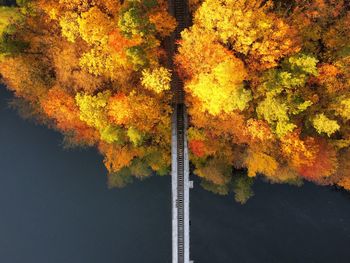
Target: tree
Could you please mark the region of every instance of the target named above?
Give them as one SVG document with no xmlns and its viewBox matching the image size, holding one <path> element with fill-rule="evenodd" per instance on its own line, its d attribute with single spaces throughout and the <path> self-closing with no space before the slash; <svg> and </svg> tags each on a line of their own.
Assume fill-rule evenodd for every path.
<svg viewBox="0 0 350 263">
<path fill-rule="evenodd" d="M 193 25 L 181 33 L 178 52 L 175 57 L 179 75 L 184 82 L 190 122 L 189 139 L 190 157 L 196 171 L 205 179 L 202 184 L 206 189 L 226 195 L 231 189 L 210 178 L 209 171 L 213 160 L 220 159 L 223 166 L 248 169 L 248 175 L 252 178 L 260 174 L 273 183 L 287 183 L 298 185 L 305 179 L 320 184 L 334 184 L 340 180 L 339 157 L 340 153 L 349 146 L 349 136 L 348 110 L 350 66 L 349 53 L 349 14 L 346 1 L 266 1 L 246 1 L 206 0 L 192 5 L 195 6 Z M 215 178 L 221 178 L 213 175 L 219 174 L 214 168 L 210 173 Z"/>
<path fill-rule="evenodd" d="M 236 109 L 243 110 L 246 108 L 248 103 L 251 99 L 251 93 L 244 88 L 243 82 L 246 76 L 246 73 L 242 62 L 236 58 L 232 57 L 226 61 L 219 64 L 208 74 L 201 74 L 192 82 L 188 83 L 187 89 L 202 102 L 202 111 L 207 111 L 213 115 L 217 115 L 223 112 L 229 113 Z"/>
<path fill-rule="evenodd" d="M 182 32 L 177 42 L 174 67 L 169 69 L 165 39 L 176 27 L 176 20 L 169 15 L 167 2 L 163 0 L 118 1 L 108 0 L 20 0 L 15 7 L 0 7 L 0 72 L 2 80 L 15 94 L 17 101 L 16 105 L 39 121 L 62 132 L 69 144 L 96 146 L 102 155 L 109 174 L 108 181 L 111 187 L 125 186 L 135 177 L 142 179 L 156 173 L 162 176 L 169 173 L 171 158 L 171 127 L 172 101 L 170 87 L 172 72 L 176 71 L 183 82 L 189 117 L 188 143 L 192 168 L 201 179 L 204 188 L 219 194 L 234 192 L 237 201 L 243 203 L 252 195 L 251 186 L 258 174 L 271 182 L 299 185 L 306 180 L 322 185 L 335 184 L 349 190 L 348 164 L 350 141 L 350 14 L 348 1 L 322 0 L 267 1 L 261 0 L 214 0 L 192 1 L 193 24 Z M 246 169 L 248 176 L 236 175 L 234 169 Z"/>
<path fill-rule="evenodd" d="M 22 41 L 15 39 L 14 35 L 16 32 L 16 25 L 20 24 L 23 20 L 23 16 L 19 11 L 17 7 L 0 6 L 0 61 L 6 56 L 13 55 L 22 51 L 27 47 L 26 43 Z"/>
<path fill-rule="evenodd" d="M 88 145 L 93 145 L 98 139 L 98 135 L 96 131 L 92 129 L 81 120 L 79 113 L 79 109 L 75 103 L 75 99 L 65 91 L 61 88 L 55 87 L 48 91 L 48 94 L 40 102 L 44 112 L 50 118 L 54 120 L 57 128 L 64 133 L 69 134 L 73 132 L 75 141 L 84 143 Z"/>
<path fill-rule="evenodd" d="M 319 134 L 325 133 L 329 136 L 330 136 L 334 133 L 339 130 L 340 127 L 337 121 L 329 119 L 328 117 L 323 114 L 320 114 L 316 115 L 312 122 L 313 122 L 313 125 Z"/>
<path fill-rule="evenodd" d="M 142 73 L 142 84 L 145 88 L 153 91 L 157 93 L 161 93 L 162 92 L 170 89 L 171 74 L 169 70 L 163 67 L 159 67 L 161 68 L 156 68 L 152 70 L 148 69 L 143 70 Z"/>
<path fill-rule="evenodd" d="M 2 79 L 19 99 L 17 104 L 22 112 L 28 109 L 38 121 L 62 132 L 65 136 L 65 142 L 73 146 L 96 146 L 104 158 L 104 163 L 110 175 L 108 179 L 110 186 L 122 186 L 130 182 L 130 174 L 142 178 L 156 172 L 162 175 L 169 173 L 170 156 L 170 94 L 162 91 L 168 90 L 171 75 L 160 58 L 164 54 L 163 43 L 164 37 L 169 35 L 176 26 L 175 20 L 167 12 L 167 4 L 163 1 L 128 1 L 96 0 L 92 1 L 80 0 L 46 0 L 34 0 L 30 1 L 18 1 L 18 7 L 0 7 L 0 51 L 1 55 L 0 72 Z"/>
<path fill-rule="evenodd" d="M 195 174 L 217 185 L 224 185 L 229 183 L 231 179 L 231 174 L 230 176 L 231 170 L 229 166 L 228 166 L 224 160 L 216 159 L 209 159 L 203 166 L 196 169 L 194 171 Z"/>
<path fill-rule="evenodd" d="M 343 150 L 340 152 L 338 169 L 339 177 L 337 184 L 347 190 L 350 190 L 350 164 L 348 160 L 349 160 L 350 154 L 350 149 L 348 148 L 344 150 Z"/>
<path fill-rule="evenodd" d="M 253 195 L 254 197 L 254 193 L 252 189 L 253 182 L 254 182 L 252 178 L 244 175 L 238 174 L 233 177 L 233 191 L 235 195 L 235 197 L 234 197 L 236 201 L 242 204 L 245 204 Z"/>
<path fill-rule="evenodd" d="M 316 141 L 314 137 L 308 137 L 301 139 L 300 136 L 300 131 L 296 130 L 295 131 L 287 134 L 281 138 L 281 150 L 282 154 L 288 161 L 291 167 L 297 170 L 304 165 L 307 166 L 311 166 L 315 161 L 317 157 L 317 153 L 319 152 L 319 146 Z"/>
<path fill-rule="evenodd" d="M 304 177 L 309 180 L 314 181 L 317 183 L 322 183 L 322 179 L 325 177 L 329 177 L 333 175 L 337 171 L 338 163 L 335 150 L 333 148 L 322 141 L 319 141 L 319 149 L 316 156 L 315 161 L 310 165 L 304 165 L 299 169 L 299 173 Z"/>
<path fill-rule="evenodd" d="M 264 4 L 264 1 L 259 0 L 249 1 L 227 1 L 205 0 L 194 16 L 195 23 L 207 30 L 214 33 L 221 42 L 231 44 L 236 51 L 249 56 L 250 64 L 253 68 L 270 68 L 276 66 L 278 60 L 299 50 L 298 41 L 295 29 L 288 25 L 286 21 L 269 11 L 271 4 Z"/>
<path fill-rule="evenodd" d="M 276 171 L 279 165 L 277 161 L 272 157 L 262 152 L 260 152 L 249 150 L 245 161 L 246 166 L 248 169 L 248 176 L 251 177 L 255 177 L 257 173 L 260 173 L 272 177 Z"/>
</svg>

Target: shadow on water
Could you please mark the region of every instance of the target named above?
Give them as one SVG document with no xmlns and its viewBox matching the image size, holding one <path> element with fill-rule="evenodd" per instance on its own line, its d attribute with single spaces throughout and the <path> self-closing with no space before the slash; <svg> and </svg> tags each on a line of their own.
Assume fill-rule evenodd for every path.
<svg viewBox="0 0 350 263">
<path fill-rule="evenodd" d="M 135 263 L 143 262 L 158 263 L 171 262 L 171 236 L 170 177 L 154 177 L 118 190 L 107 190 L 105 171 L 101 158 L 94 149 L 82 150 L 63 150 L 61 146 L 62 137 L 57 133 L 19 118 L 17 114 L 6 106 L 6 101 L 12 96 L 1 86 L 0 91 L 0 234 L 0 263 Z M 255 195 L 246 205 L 242 206 L 234 202 L 233 196 L 218 196 L 205 191 L 198 186 L 198 179 L 191 194 L 191 218 L 192 258 L 198 263 L 225 263 L 229 262 L 250 263 L 298 263 L 349 262 L 350 254 L 350 197 L 348 193 L 330 188 L 306 184 L 302 188 L 285 185 L 270 185 L 259 180 L 254 184 Z"/>
<path fill-rule="evenodd" d="M 9 95 L 1 86 L 0 91 L 0 202 L 0 263 L 87 263 L 170 262 L 171 252 L 171 234 L 170 177 L 155 177 L 143 182 L 136 182 L 128 187 L 120 190 L 109 190 L 106 183 L 105 170 L 101 158 L 94 149 L 82 150 L 63 150 L 61 146 L 62 137 L 58 133 L 22 120 L 5 105 Z"/>
<path fill-rule="evenodd" d="M 203 258 L 203 262 L 277 262 L 285 262 L 289 263 L 302 262 L 336 262 L 349 262 L 350 251 L 346 247 L 350 240 L 350 201 L 349 194 L 324 187 L 322 188 L 308 183 L 301 187 L 296 187 L 285 185 L 271 185 L 258 180 L 254 185 L 255 196 L 243 206 L 233 202 L 233 197 L 222 197 L 208 194 L 201 189 L 195 189 L 192 198 L 191 208 L 192 214 L 192 253 L 194 259 Z M 203 251 L 207 251 L 204 258 Z"/>
</svg>

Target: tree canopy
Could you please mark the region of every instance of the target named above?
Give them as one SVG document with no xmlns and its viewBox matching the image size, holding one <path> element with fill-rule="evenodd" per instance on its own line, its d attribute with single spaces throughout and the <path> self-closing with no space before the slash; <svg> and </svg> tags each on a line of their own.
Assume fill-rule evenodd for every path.
<svg viewBox="0 0 350 263">
<path fill-rule="evenodd" d="M 0 72 L 3 80 L 21 102 L 16 104 L 31 109 L 32 117 L 64 134 L 67 146 L 95 146 L 104 157 L 104 162 L 108 171 L 110 186 L 121 186 L 130 181 L 133 176 L 143 178 L 155 173 L 163 175 L 168 173 L 170 165 L 170 85 L 171 73 L 167 66 L 167 60 L 163 40 L 175 29 L 176 20 L 168 14 L 166 2 L 161 0 L 122 1 L 88 0 L 60 1 L 34 0 L 32 1 L 20 1 L 17 6 L 1 7 L 0 12 L 1 18 L 0 23 L 1 49 Z M 21 43 L 21 49 L 17 48 L 17 43 Z"/>
<path fill-rule="evenodd" d="M 110 186 L 124 186 L 135 177 L 142 179 L 154 173 L 161 175 L 168 174 L 170 169 L 171 95 L 170 85 L 174 71 L 183 79 L 190 124 L 188 134 L 190 157 L 194 173 L 200 177 L 204 188 L 219 194 L 233 192 L 238 202 L 245 203 L 253 194 L 251 187 L 256 177 L 261 176 L 273 183 L 288 183 L 300 186 L 304 180 L 323 185 L 334 185 L 350 190 L 350 28 L 350 3 L 346 0 L 295 0 L 291 1 L 271 0 L 193 0 L 189 1 L 193 24 L 181 33 L 174 59 L 174 67 L 170 67 L 166 40 L 176 27 L 176 20 L 168 14 L 167 0 L 37 0 L 25 1 L 21 0 L 15 6 L 0 6 L 0 72 L 2 80 L 15 95 L 16 105 L 39 122 L 63 132 L 67 146 L 95 146 L 103 156 Z"/>
<path fill-rule="evenodd" d="M 343 161 L 349 157 L 350 134 L 349 109 L 350 88 L 349 84 L 350 40 L 349 22 L 350 23 L 349 1 L 315 0 L 305 1 L 219 0 L 205 0 L 201 2 L 192 2 L 193 25 L 182 32 L 178 54 L 176 56 L 177 69 L 184 80 L 191 127 L 189 135 L 191 155 L 191 160 L 195 167 L 194 172 L 202 178 L 206 188 L 217 193 L 226 194 L 231 190 L 236 193 L 236 199 L 241 202 L 246 202 L 243 193 L 247 198 L 253 194 L 243 187 L 237 192 L 237 185 L 245 184 L 248 188 L 252 182 L 238 178 L 237 172 L 223 173 L 228 169 L 247 169 L 247 174 L 251 178 L 261 175 L 271 182 L 299 184 L 306 180 L 323 185 L 337 185 L 349 190 L 349 179 L 350 171 Z"/>
</svg>

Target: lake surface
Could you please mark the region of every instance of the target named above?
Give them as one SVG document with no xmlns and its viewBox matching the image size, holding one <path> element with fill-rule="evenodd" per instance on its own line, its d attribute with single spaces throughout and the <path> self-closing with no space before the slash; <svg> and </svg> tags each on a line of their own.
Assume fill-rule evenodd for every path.
<svg viewBox="0 0 350 263">
<path fill-rule="evenodd" d="M 102 159 L 94 149 L 84 150 L 80 149 L 66 150 L 62 149 L 62 138 L 59 133 L 23 120 L 12 110 L 7 107 L 7 101 L 12 95 L 0 86 L 0 263 L 162 263 L 171 262 L 171 240 L 170 177 L 153 177 L 142 182 L 138 181 L 123 189 L 108 190 Z M 272 185 L 259 181 L 254 185 L 255 195 L 244 207 L 235 203 L 232 196 L 221 197 L 201 189 L 196 181 L 195 188 L 191 193 L 191 254 L 195 263 L 225 263 L 229 262 L 248 263 L 309 263 L 350 262 L 350 194 L 343 192 L 307 184 L 301 188 L 284 185 Z"/>
</svg>

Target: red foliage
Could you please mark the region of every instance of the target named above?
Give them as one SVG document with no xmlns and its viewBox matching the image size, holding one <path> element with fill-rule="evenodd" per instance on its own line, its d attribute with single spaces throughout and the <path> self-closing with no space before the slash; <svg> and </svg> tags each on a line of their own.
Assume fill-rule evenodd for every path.
<svg viewBox="0 0 350 263">
<path fill-rule="evenodd" d="M 205 145 L 203 141 L 199 140 L 191 140 L 189 143 L 189 147 L 192 153 L 198 157 L 202 157 L 205 156 L 206 152 L 205 149 Z"/>
</svg>

